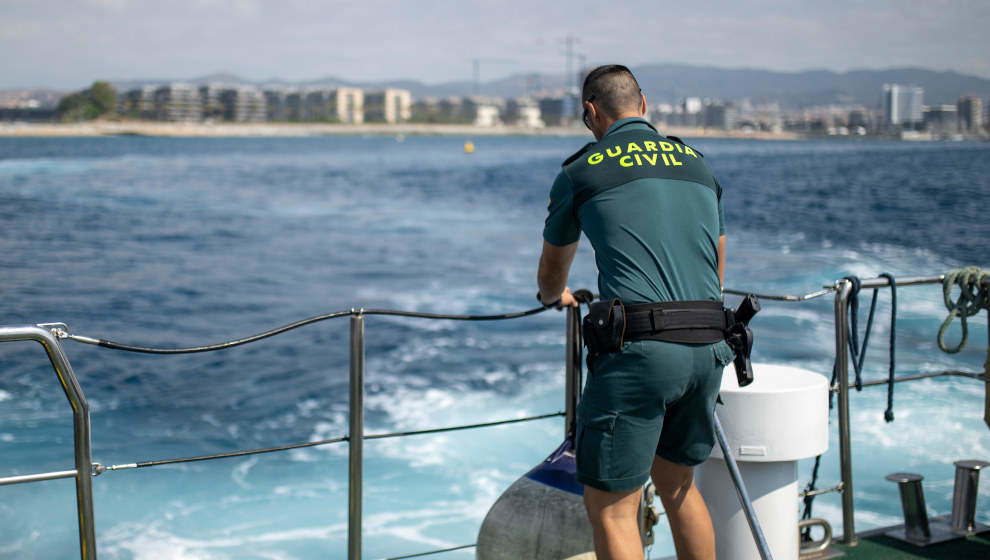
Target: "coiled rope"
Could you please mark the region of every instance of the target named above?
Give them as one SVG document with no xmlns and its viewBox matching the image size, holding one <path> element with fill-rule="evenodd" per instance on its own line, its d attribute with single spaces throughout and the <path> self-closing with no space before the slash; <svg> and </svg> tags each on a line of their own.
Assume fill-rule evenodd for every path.
<svg viewBox="0 0 990 560">
<path fill-rule="evenodd" d="M 949 314 L 938 331 L 937 340 L 939 348 L 946 353 L 958 353 L 965 347 L 968 337 L 967 318 L 973 316 L 982 309 L 990 309 L 990 291 L 984 282 L 990 274 L 974 266 L 950 270 L 943 276 L 943 294 L 945 306 Z M 953 348 L 947 347 L 944 340 L 945 333 L 955 317 L 959 317 L 961 326 L 961 338 L 959 344 Z M 954 302 L 951 295 L 954 285 L 959 287 L 959 295 Z"/>
</svg>

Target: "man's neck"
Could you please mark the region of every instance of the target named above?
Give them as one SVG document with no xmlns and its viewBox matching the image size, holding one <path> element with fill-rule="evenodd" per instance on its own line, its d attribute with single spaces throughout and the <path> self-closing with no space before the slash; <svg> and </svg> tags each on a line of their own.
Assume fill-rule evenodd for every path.
<svg viewBox="0 0 990 560">
<path fill-rule="evenodd" d="M 644 116 L 637 112 L 627 112 L 621 114 L 613 119 L 610 118 L 603 123 L 604 127 L 602 131 L 602 136 L 597 138 L 599 140 L 603 137 L 612 126 L 616 122 L 624 119 L 631 118 L 641 118 Z"/>
</svg>

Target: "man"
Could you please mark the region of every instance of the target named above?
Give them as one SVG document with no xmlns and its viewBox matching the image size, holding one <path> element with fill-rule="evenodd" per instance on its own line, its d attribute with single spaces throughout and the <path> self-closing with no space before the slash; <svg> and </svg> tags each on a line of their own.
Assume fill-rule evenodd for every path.
<svg viewBox="0 0 990 560">
<path fill-rule="evenodd" d="M 566 161 L 552 186 L 538 275 L 541 299 L 545 305 L 568 306 L 577 305 L 565 283 L 582 230 L 593 244 L 599 273 L 600 300 L 620 299 L 631 318 L 629 305 L 665 302 L 711 303 L 721 310 L 725 242 L 721 190 L 698 152 L 675 139 L 661 136 L 643 117 L 647 103 L 633 75 L 625 66 L 611 65 L 594 69 L 585 78 L 582 94 L 585 124 L 597 139 Z M 578 478 L 585 486 L 584 501 L 592 526 L 599 559 L 643 559 L 637 515 L 642 486 L 651 476 L 665 508 L 679 558 L 715 559 L 714 536 L 709 513 L 693 480 L 693 467 L 706 459 L 715 443 L 713 413 L 723 368 L 733 357 L 725 342 L 692 344 L 626 337 L 619 352 L 594 355 L 579 409 L 576 439 Z"/>
</svg>

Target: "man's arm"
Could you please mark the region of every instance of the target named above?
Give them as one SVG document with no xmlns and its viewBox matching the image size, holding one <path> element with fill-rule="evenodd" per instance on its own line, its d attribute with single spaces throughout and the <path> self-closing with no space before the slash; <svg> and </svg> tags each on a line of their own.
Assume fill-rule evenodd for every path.
<svg viewBox="0 0 990 560">
<path fill-rule="evenodd" d="M 718 239 L 718 255 L 717 260 L 718 274 L 720 283 L 720 287 L 724 288 L 725 253 L 726 235 L 721 235 Z"/>
<path fill-rule="evenodd" d="M 577 305 L 566 285 L 570 267 L 576 253 L 578 242 L 571 243 L 563 246 L 556 246 L 549 243 L 544 240 L 542 253 L 540 258 L 537 279 L 542 303 L 547 304 L 555 302 L 559 298 L 561 307 Z"/>
</svg>

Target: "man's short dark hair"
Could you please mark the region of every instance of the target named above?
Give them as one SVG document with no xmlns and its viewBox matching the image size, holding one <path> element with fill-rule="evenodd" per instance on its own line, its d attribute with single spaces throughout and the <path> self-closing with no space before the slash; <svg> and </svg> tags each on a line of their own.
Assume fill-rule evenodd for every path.
<svg viewBox="0 0 990 560">
<path fill-rule="evenodd" d="M 582 94 L 582 100 L 585 101 L 594 96 L 594 104 L 612 118 L 616 118 L 622 113 L 639 110 L 641 99 L 641 88 L 632 73 L 626 66 L 614 64 L 601 66 L 592 70 L 587 74 L 583 83 Z"/>
</svg>

